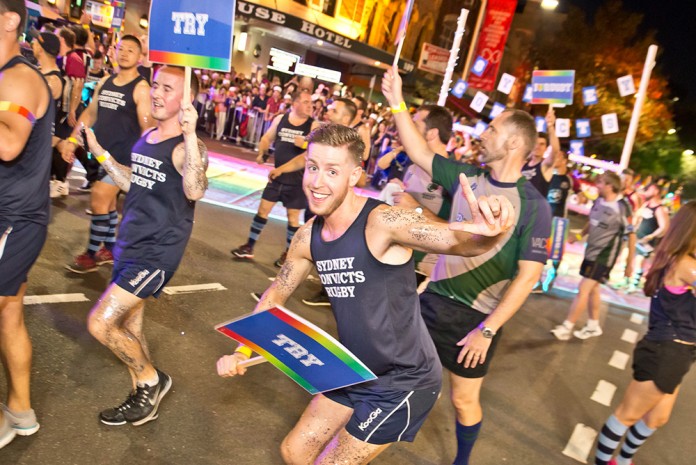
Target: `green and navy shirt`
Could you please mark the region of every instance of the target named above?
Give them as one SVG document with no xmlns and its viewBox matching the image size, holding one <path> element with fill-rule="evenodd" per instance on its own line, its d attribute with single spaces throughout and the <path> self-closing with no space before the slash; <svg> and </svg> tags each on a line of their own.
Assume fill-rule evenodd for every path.
<svg viewBox="0 0 696 465">
<path fill-rule="evenodd" d="M 469 165 L 456 163 L 441 157 L 434 157 L 432 166 L 433 182 L 442 186 L 452 195 L 451 221 L 463 221 L 472 219 L 470 209 L 462 194 L 459 179 L 459 173 L 465 173 L 476 196 L 502 195 L 509 199 L 514 208 L 516 216 L 515 225 L 496 246 L 484 254 L 474 257 L 468 257 L 440 255 L 427 290 L 457 301 L 488 315 L 496 308 L 518 270 L 518 261 L 523 260 L 545 263 L 548 255 L 546 244 L 550 235 L 552 218 L 548 203 L 535 187 L 522 176 L 515 183 L 504 183 L 494 180 L 488 171 Z"/>
<path fill-rule="evenodd" d="M 589 215 L 589 230 L 584 259 L 612 268 L 615 263 L 621 248 L 622 236 L 633 232 L 631 207 L 625 198 L 609 202 L 600 197 L 594 202 Z"/>
</svg>

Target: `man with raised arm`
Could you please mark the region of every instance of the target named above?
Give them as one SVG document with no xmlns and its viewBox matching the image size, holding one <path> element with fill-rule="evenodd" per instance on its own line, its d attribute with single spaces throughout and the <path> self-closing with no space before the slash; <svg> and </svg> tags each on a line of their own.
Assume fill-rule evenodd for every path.
<svg viewBox="0 0 696 465">
<path fill-rule="evenodd" d="M 402 93 L 402 80 L 395 69 L 386 72 L 382 81 L 382 90 L 390 105 L 402 143 L 411 160 L 453 195 L 450 221 L 470 218 L 469 206 L 462 199 L 458 177 L 467 176 L 476 196 L 497 194 L 509 200 L 515 209 L 514 226 L 494 248 L 478 256 L 470 257 L 440 256 L 431 275 L 431 282 L 420 298 L 423 317 L 437 348 L 442 365 L 450 371 L 451 396 L 456 412 L 457 455 L 454 461 L 456 465 L 468 464 L 469 456 L 479 433 L 483 416 L 479 398 L 480 390 L 501 334 L 502 327 L 522 306 L 540 275 L 547 257 L 546 242 L 549 236 L 551 224 L 550 208 L 544 197 L 521 174 L 521 170 L 538 137 L 533 118 L 528 113 L 518 110 L 507 110 L 495 118 L 481 136 L 480 160 L 489 170 L 454 162 L 434 154 L 416 128 L 407 110 Z"/>
<path fill-rule="evenodd" d="M 435 402 L 441 387 L 441 366 L 420 315 L 412 254 L 412 249 L 438 253 L 473 255 L 484 253 L 494 245 L 512 223 L 512 207 L 506 199 L 498 197 L 476 200 L 466 180 L 462 178 L 464 200 L 473 213 L 471 222 L 435 223 L 414 210 L 391 207 L 376 200 L 357 195 L 353 188 L 360 178 L 364 144 L 357 131 L 338 124 L 329 124 L 310 133 L 303 186 L 310 208 L 317 216 L 301 227 L 293 241 L 283 268 L 257 305 L 256 312 L 283 305 L 315 265 L 327 289 L 337 323 L 339 340 L 378 376 L 376 380 L 316 395 L 281 446 L 282 458 L 289 464 L 366 464 L 396 441 L 412 441 Z M 224 377 L 244 374 L 246 369 L 238 363 L 249 358 L 251 352 L 246 346 L 238 346 L 235 354 L 222 357 L 217 364 L 218 374 Z M 343 278 L 330 280 L 338 271 Z"/>
<path fill-rule="evenodd" d="M 157 70 L 151 92 L 151 113 L 158 126 L 143 135 L 133 146 L 130 167 L 122 165 L 102 147 L 91 130 L 86 132 L 90 150 L 120 189 L 126 192 L 123 218 L 114 250 L 114 268 L 111 283 L 91 311 L 88 320 L 88 328 L 91 334 L 112 351 L 129 368 L 134 388 L 121 405 L 102 411 L 99 416 L 102 423 L 109 425 L 133 424 L 137 426 L 157 418 L 159 403 L 172 385 L 171 377 L 153 366 L 143 331 L 144 300 L 151 295 L 157 297 L 177 269 L 192 231 L 195 202 L 203 197 L 207 186 L 206 170 L 208 164 L 206 147 L 196 136 L 197 112 L 191 104 L 199 89 L 196 75 L 191 75 L 190 95 L 184 95 L 184 68 L 166 66 Z"/>
<path fill-rule="evenodd" d="M 52 129 L 55 109 L 50 89 L 42 74 L 21 55 L 18 38 L 25 28 L 27 11 L 23 0 L 0 0 L 0 104 L 0 355 L 7 377 L 7 400 L 0 410 L 0 449 L 12 441 L 16 434 L 32 435 L 40 428 L 30 402 L 30 385 L 32 346 L 24 321 L 23 300 L 26 290 L 28 273 L 39 255 L 46 238 L 49 219 L 49 183 L 52 143 Z"/>
</svg>

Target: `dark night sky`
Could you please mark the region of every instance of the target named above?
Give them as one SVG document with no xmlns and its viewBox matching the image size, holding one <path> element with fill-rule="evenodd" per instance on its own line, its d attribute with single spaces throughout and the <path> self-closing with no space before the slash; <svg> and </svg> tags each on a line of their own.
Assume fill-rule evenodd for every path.
<svg viewBox="0 0 696 465">
<path fill-rule="evenodd" d="M 696 149 L 696 29 L 693 24 L 696 14 L 696 2 L 689 0 L 623 0 L 624 9 L 644 14 L 643 27 L 657 31 L 658 51 L 658 66 L 664 75 L 669 79 L 672 97 L 679 97 L 679 101 L 675 104 L 675 118 L 680 131 L 680 138 L 686 146 Z M 559 0 L 578 6 L 592 15 L 598 6 L 606 2 L 603 0 Z"/>
</svg>

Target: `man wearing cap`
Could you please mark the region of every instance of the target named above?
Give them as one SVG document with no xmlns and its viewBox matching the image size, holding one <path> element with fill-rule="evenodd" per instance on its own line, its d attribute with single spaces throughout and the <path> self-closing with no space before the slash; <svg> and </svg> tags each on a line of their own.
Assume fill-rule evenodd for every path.
<svg viewBox="0 0 696 465">
<path fill-rule="evenodd" d="M 273 91 L 271 96 L 267 102 L 267 110 L 265 116 L 265 121 L 264 132 L 267 130 L 275 116 L 279 113 L 282 101 L 281 96 L 282 88 L 279 86 L 274 86 Z"/>
<path fill-rule="evenodd" d="M 0 199 L 0 355 L 7 377 L 7 400 L 0 410 L 0 449 L 12 441 L 16 434 L 31 435 L 40 428 L 30 402 L 30 386 L 32 346 L 24 320 L 23 303 L 29 271 L 38 257 L 46 238 L 50 206 L 48 192 L 54 107 L 52 102 L 51 91 L 41 73 L 21 55 L 18 39 L 25 27 L 27 11 L 23 0 L 0 0 L 0 98 Z"/>
</svg>

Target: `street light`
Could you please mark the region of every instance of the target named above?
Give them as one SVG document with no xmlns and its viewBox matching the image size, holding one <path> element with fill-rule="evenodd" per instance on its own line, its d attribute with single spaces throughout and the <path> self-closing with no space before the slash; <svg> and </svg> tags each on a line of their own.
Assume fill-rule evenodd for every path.
<svg viewBox="0 0 696 465">
<path fill-rule="evenodd" d="M 676 129 L 672 128 L 667 131 L 667 133 L 670 135 L 672 135 L 676 133 Z"/>
</svg>

